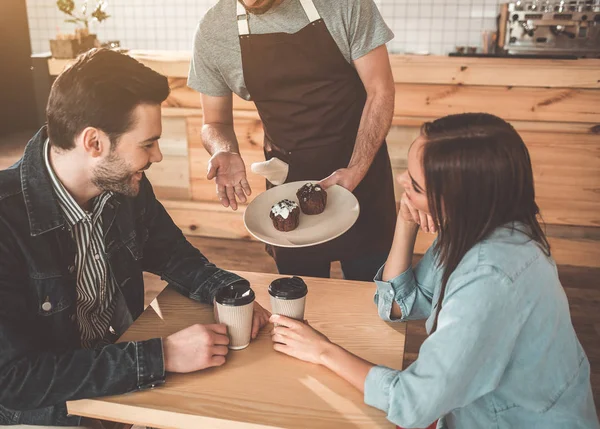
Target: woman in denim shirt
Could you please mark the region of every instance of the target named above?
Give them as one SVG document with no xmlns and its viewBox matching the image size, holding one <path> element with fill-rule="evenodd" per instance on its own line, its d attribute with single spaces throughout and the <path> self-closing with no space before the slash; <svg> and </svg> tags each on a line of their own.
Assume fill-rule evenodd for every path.
<svg viewBox="0 0 600 429">
<path fill-rule="evenodd" d="M 445 117 L 425 125 L 409 151 L 407 172 L 399 178 L 404 190 L 393 245 L 386 264 L 376 276 L 377 292 L 375 298 L 380 316 L 387 321 L 425 319 L 429 336 L 422 346 L 417 360 L 404 371 L 374 365 L 359 358 L 331 342 L 308 325 L 279 316 L 273 316 L 272 321 L 284 325 L 275 328 L 273 334 L 276 350 L 306 361 L 324 365 L 364 392 L 365 402 L 386 412 L 389 420 L 405 428 L 425 428 L 438 419 L 437 428 L 476 429 L 600 429 L 591 391 L 589 363 L 571 324 L 568 304 L 545 236 L 539 223 L 530 158 L 526 146 L 513 127 L 499 118 L 486 114 L 462 114 Z M 410 266 L 419 225 L 426 231 L 439 233 L 437 240 L 415 267 Z"/>
</svg>

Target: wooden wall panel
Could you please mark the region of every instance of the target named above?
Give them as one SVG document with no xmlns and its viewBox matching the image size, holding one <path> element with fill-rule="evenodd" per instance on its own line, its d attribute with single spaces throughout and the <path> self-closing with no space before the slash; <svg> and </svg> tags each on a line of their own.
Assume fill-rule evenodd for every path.
<svg viewBox="0 0 600 429">
<path fill-rule="evenodd" d="M 153 186 L 156 196 L 161 199 L 170 198 L 182 199 L 186 200 L 191 198 L 190 189 L 189 162 L 188 157 L 174 156 L 163 156 L 162 162 L 153 164 L 150 169 L 147 170 L 146 174 Z"/>
<path fill-rule="evenodd" d="M 507 120 L 561 122 L 586 123 L 600 124 L 600 91 L 594 90 L 563 88 L 542 88 L 489 86 L 441 85 L 396 83 L 396 93 L 395 116 L 435 118 L 455 113 L 474 112 L 486 112 L 495 114 Z M 201 108 L 200 95 L 186 86 L 185 80 L 170 78 L 172 89 L 171 94 L 164 104 L 165 107 L 193 108 Z M 234 109 L 245 111 L 256 111 L 254 104 L 234 96 Z"/>
<path fill-rule="evenodd" d="M 159 144 L 164 159 L 159 163 L 155 163 L 146 173 L 154 188 L 156 195 L 162 199 L 181 199 L 186 200 L 190 199 L 190 182 L 186 122 L 185 118 L 175 117 L 168 117 L 162 119 L 162 135 Z"/>
<path fill-rule="evenodd" d="M 187 156 L 188 138 L 188 132 L 186 128 L 187 120 L 183 117 L 176 116 L 170 117 L 162 117 L 162 135 L 160 141 L 160 146 L 161 150 L 165 156 L 180 156 L 185 157 Z"/>
<path fill-rule="evenodd" d="M 493 82 L 497 85 L 508 86 L 600 89 L 600 80 L 597 73 L 600 68 L 600 59 L 558 60 L 526 59 L 509 58 L 505 59 L 495 58 L 467 58 L 436 56 L 391 55 L 390 60 L 395 82 L 415 84 L 427 83 L 436 84 L 456 84 L 486 86 Z M 131 51 L 130 55 L 147 66 L 164 75 L 184 81 L 188 78 L 190 63 L 190 55 L 171 52 L 147 51 Z M 48 63 L 50 75 L 57 75 L 74 60 L 63 60 L 49 58 Z"/>
<path fill-rule="evenodd" d="M 571 89 L 523 88 L 517 87 L 485 86 L 396 84 L 396 95 L 395 114 L 401 116 L 411 116 L 435 118 L 451 114 L 469 112 L 485 112 L 497 115 L 506 120 L 590 123 L 600 124 L 600 90 Z"/>
<path fill-rule="evenodd" d="M 424 57 L 405 55 L 392 55 L 390 58 L 395 82 L 417 84 L 449 84 L 487 86 L 493 81 L 495 85 L 504 86 L 569 88 L 589 88 L 600 89 L 599 68 L 598 60 L 554 60 L 541 63 L 539 59 L 518 59 L 514 58 L 503 60 L 495 58 L 465 58 L 432 56 Z"/>
<path fill-rule="evenodd" d="M 536 199 L 543 215 L 548 223 L 559 224 L 589 226 L 600 226 L 600 136 L 592 134 L 578 134 L 522 132 L 521 135 L 528 147 L 531 156 L 536 187 Z"/>
<path fill-rule="evenodd" d="M 586 202 L 571 201 L 567 202 L 551 197 L 536 197 L 536 201 L 541 210 L 541 214 L 547 224 L 582 226 L 600 226 L 600 205 Z"/>
<path fill-rule="evenodd" d="M 246 207 L 242 206 L 237 211 L 227 208 L 222 207 L 219 203 L 206 203 L 174 201 L 163 201 L 164 206 L 176 224 L 186 235 L 233 239 L 241 239 L 248 240 L 252 238 L 246 229 L 243 223 L 243 214 Z"/>
<path fill-rule="evenodd" d="M 170 201 L 162 202 L 176 223 L 186 235 L 248 240 L 255 240 L 247 231 L 243 223 L 244 205 L 235 212 L 224 208 L 217 203 L 182 202 Z M 589 236 L 581 236 L 577 232 L 582 228 L 574 228 L 575 233 L 559 231 L 549 227 L 549 239 L 552 249 L 554 259 L 560 264 L 580 266 L 600 267 L 600 247 L 598 237 L 600 237 L 600 228 L 591 228 Z M 435 235 L 419 232 L 415 248 L 415 253 L 422 254 L 429 248 L 435 239 Z"/>
<path fill-rule="evenodd" d="M 169 78 L 169 85 L 171 89 L 171 93 L 167 99 L 163 104 L 164 107 L 191 108 L 201 108 L 201 95 L 187 86 L 187 79 L 183 78 Z M 255 111 L 256 109 L 254 103 L 242 99 L 235 94 L 233 97 L 233 106 L 235 110 L 244 110 Z"/>
<path fill-rule="evenodd" d="M 531 153 L 538 203 L 546 220 L 551 223 L 572 225 L 593 226 L 600 226 L 600 136 L 582 128 L 573 133 L 555 133 L 528 131 L 520 132 Z M 209 157 L 203 147 L 200 139 L 201 117 L 188 117 L 187 121 L 188 127 L 188 138 L 190 146 L 191 189 L 192 199 L 199 201 L 216 201 L 214 183 L 206 181 L 206 170 Z M 265 189 L 264 180 L 249 171 L 250 163 L 263 161 L 262 146 L 263 133 L 260 121 L 243 117 L 235 119 L 235 128 L 242 155 L 247 163 L 249 181 L 254 192 L 249 201 Z M 420 123 L 410 126 L 393 126 L 387 138 L 391 161 L 395 177 L 407 168 L 406 157 L 412 141 L 418 136 Z M 403 190 L 399 184 L 395 183 L 396 198 L 399 200 Z"/>
<path fill-rule="evenodd" d="M 581 122 L 583 123 L 561 122 L 546 122 L 511 120 L 510 122 L 517 131 L 521 132 L 526 131 L 556 133 L 600 135 L 600 124 Z M 163 117 L 202 117 L 202 111 L 200 107 L 192 108 L 163 107 L 162 112 Z M 436 119 L 431 117 L 407 116 L 403 116 L 399 114 L 395 114 L 393 118 L 393 125 L 407 127 L 420 127 L 424 122 Z M 260 118 L 256 110 L 234 110 L 234 118 L 253 119 L 260 121 Z"/>
</svg>

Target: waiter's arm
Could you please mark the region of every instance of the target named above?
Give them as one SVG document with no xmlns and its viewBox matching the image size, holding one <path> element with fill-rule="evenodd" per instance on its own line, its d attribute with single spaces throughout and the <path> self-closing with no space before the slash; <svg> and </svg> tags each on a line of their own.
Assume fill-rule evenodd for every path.
<svg viewBox="0 0 600 429">
<path fill-rule="evenodd" d="M 212 156 L 208 164 L 208 172 L 207 176 L 208 180 L 216 179 L 217 194 L 222 205 L 237 210 L 236 196 L 242 203 L 247 201 L 246 195 L 251 195 L 251 190 L 246 177 L 246 168 L 244 162 L 239 153 L 239 148 L 233 125 L 233 108 L 232 95 L 218 97 L 202 94 L 203 124 L 201 135 L 204 147 Z"/>
<path fill-rule="evenodd" d="M 367 99 L 363 112 L 352 157 L 347 168 L 338 170 L 322 182 L 323 187 L 327 187 L 338 184 L 352 191 L 356 188 L 365 176 L 379 149 L 390 129 L 393 115 L 395 92 L 394 82 L 386 45 L 382 45 L 362 57 L 354 61 L 355 67 L 365 87 L 367 94 Z"/>
</svg>

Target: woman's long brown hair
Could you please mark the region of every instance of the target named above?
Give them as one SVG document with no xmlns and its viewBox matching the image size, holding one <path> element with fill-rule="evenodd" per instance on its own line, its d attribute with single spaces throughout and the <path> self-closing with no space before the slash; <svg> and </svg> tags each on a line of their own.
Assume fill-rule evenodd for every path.
<svg viewBox="0 0 600 429">
<path fill-rule="evenodd" d="M 434 221 L 439 227 L 439 233 L 435 249 L 442 269 L 442 287 L 433 326 L 432 332 L 436 331 L 439 314 L 449 278 L 465 255 L 473 246 L 490 235 L 496 228 L 509 224 L 514 228 L 517 221 L 524 226 L 520 230 L 537 243 L 550 256 L 550 247 L 538 220 L 540 211 L 535 201 L 534 181 L 529 153 L 522 139 L 513 127 L 505 121 L 493 115 L 481 113 L 467 113 L 447 116 L 423 125 L 421 133 L 425 140 L 422 161 L 425 174 L 425 185 L 429 208 Z"/>
</svg>

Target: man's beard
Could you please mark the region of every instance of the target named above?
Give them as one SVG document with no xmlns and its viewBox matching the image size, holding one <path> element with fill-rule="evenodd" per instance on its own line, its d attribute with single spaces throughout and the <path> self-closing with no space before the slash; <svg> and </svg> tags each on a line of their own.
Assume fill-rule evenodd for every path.
<svg viewBox="0 0 600 429">
<path fill-rule="evenodd" d="M 132 173 L 126 162 L 118 157 L 112 152 L 106 160 L 95 169 L 93 173 L 92 182 L 97 188 L 105 192 L 113 192 L 130 197 L 134 197 L 138 195 L 140 187 L 140 181 L 135 180 L 134 176 L 138 171 Z M 150 168 L 151 162 L 144 169 Z"/>
<path fill-rule="evenodd" d="M 243 0 L 237 0 L 243 4 L 247 12 L 256 15 L 261 15 L 265 13 L 270 10 L 277 1 L 278 0 L 258 0 L 256 5 L 250 6 L 246 6 L 243 2 Z"/>
</svg>

